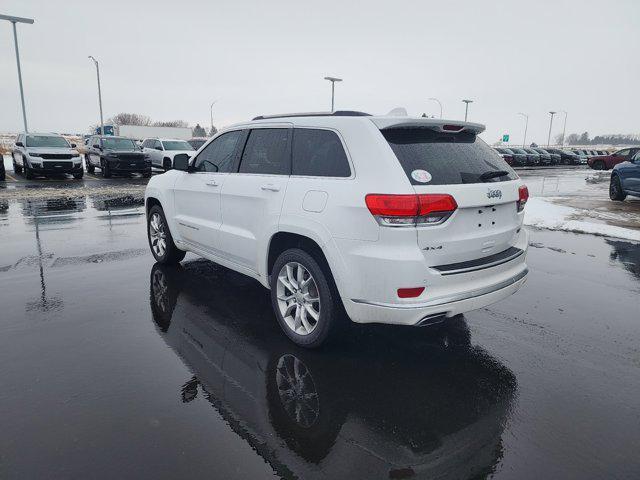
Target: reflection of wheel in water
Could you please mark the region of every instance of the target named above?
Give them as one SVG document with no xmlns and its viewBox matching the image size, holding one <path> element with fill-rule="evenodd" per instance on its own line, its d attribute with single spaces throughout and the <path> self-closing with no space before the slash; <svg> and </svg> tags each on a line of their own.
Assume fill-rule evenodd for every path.
<svg viewBox="0 0 640 480">
<path fill-rule="evenodd" d="M 168 286 L 167 280 L 164 272 L 159 269 L 153 270 L 152 279 L 152 296 L 156 309 L 158 309 L 159 313 L 166 315 L 170 308 L 169 303 L 169 299 L 167 290 Z"/>
<path fill-rule="evenodd" d="M 283 408 L 287 415 L 301 427 L 308 428 L 315 424 L 319 416 L 319 402 L 318 393 L 311 373 L 304 363 L 292 354 L 285 354 L 279 358 L 276 368 L 276 381 L 278 392 Z"/>
</svg>

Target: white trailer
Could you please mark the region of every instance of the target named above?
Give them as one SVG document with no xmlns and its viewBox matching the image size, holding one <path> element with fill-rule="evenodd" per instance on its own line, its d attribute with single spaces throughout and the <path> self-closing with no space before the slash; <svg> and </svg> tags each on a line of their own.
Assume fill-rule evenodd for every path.
<svg viewBox="0 0 640 480">
<path fill-rule="evenodd" d="M 188 127 L 171 127 L 149 126 L 121 125 L 116 127 L 115 132 L 116 135 L 124 136 L 136 140 L 142 140 L 148 138 L 166 138 L 187 140 L 192 137 L 192 130 Z"/>
</svg>

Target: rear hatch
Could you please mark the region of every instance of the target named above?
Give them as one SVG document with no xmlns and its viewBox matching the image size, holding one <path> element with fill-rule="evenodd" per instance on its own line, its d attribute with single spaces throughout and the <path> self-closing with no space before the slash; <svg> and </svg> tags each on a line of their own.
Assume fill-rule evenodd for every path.
<svg viewBox="0 0 640 480">
<path fill-rule="evenodd" d="M 519 188 L 521 181 L 511 167 L 491 148 L 476 135 L 482 129 L 473 124 L 450 124 L 421 126 L 408 124 L 392 125 L 381 130 L 417 194 L 447 194 L 453 197 L 458 207 L 444 223 L 416 227 L 418 244 L 430 266 L 437 267 L 476 261 L 480 259 L 512 253 L 521 225 L 521 216 L 518 212 Z"/>
</svg>

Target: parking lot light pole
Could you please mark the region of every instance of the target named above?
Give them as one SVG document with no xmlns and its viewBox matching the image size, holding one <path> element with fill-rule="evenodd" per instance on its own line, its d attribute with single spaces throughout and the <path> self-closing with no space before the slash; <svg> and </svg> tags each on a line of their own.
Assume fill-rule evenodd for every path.
<svg viewBox="0 0 640 480">
<path fill-rule="evenodd" d="M 440 112 L 440 117 L 438 118 L 442 119 L 442 105 L 440 101 L 437 98 L 431 97 L 428 99 L 437 102 L 439 106 Z"/>
<path fill-rule="evenodd" d="M 523 149 L 526 145 L 526 139 L 528 124 L 529 115 L 524 113 L 519 112 L 518 115 L 520 115 L 524 117 L 525 119 L 525 126 L 523 140 L 523 145 L 522 143 Z"/>
<path fill-rule="evenodd" d="M 29 18 L 17 17 L 0 14 L 0 20 L 5 20 L 12 23 L 14 42 L 17 67 L 22 110 L 24 127 L 25 133 L 28 133 L 28 129 L 26 113 L 24 94 L 22 79 L 21 68 L 18 45 L 16 23 L 34 24 L 34 20 Z"/>
<path fill-rule="evenodd" d="M 562 113 L 564 113 L 564 120 L 562 137 L 562 141 L 561 146 L 564 147 L 565 135 L 566 131 L 567 115 L 568 115 L 567 111 L 561 110 Z"/>
<path fill-rule="evenodd" d="M 547 147 L 551 146 L 550 145 L 550 138 L 552 129 L 553 119 L 554 115 L 558 112 L 552 111 L 550 111 L 550 125 L 549 129 Z"/>
<path fill-rule="evenodd" d="M 323 78 L 331 82 L 331 112 L 335 111 L 334 110 L 334 101 L 335 87 L 335 83 L 343 81 L 341 78 L 331 77 L 328 76 Z"/>
<path fill-rule="evenodd" d="M 468 108 L 470 103 L 473 103 L 473 100 L 468 99 L 464 99 L 461 101 L 465 103 L 465 122 L 467 121 L 468 115 Z"/>
<path fill-rule="evenodd" d="M 101 94 L 101 88 L 99 68 L 99 64 L 97 60 L 92 56 L 88 56 L 88 58 L 92 59 L 95 65 L 97 74 L 98 94 L 99 98 L 100 120 L 101 131 L 101 135 L 104 135 L 104 131 L 103 112 Z"/>
</svg>

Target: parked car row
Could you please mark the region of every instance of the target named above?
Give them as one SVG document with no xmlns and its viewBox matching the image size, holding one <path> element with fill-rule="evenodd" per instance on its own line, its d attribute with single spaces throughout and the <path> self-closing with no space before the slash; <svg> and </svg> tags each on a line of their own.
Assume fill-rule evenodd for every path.
<svg viewBox="0 0 640 480">
<path fill-rule="evenodd" d="M 512 166 L 536 166 L 565 165 L 574 165 L 587 163 L 587 159 L 581 157 L 571 150 L 556 148 L 522 147 L 494 147 L 495 149 L 508 164 Z"/>
<path fill-rule="evenodd" d="M 28 179 L 43 176 L 71 174 L 76 179 L 83 178 L 85 168 L 92 175 L 98 168 L 104 178 L 109 178 L 115 174 L 124 174 L 139 173 L 146 178 L 151 177 L 152 167 L 168 170 L 173 168 L 173 157 L 179 153 L 186 153 L 190 158 L 196 150 L 188 141 L 173 139 L 145 139 L 140 146 L 133 140 L 128 137 L 92 135 L 85 138 L 85 165 L 83 165 L 82 157 L 74 143 L 70 143 L 64 136 L 53 133 L 30 133 L 17 135 L 11 154 L 14 172 L 23 175 Z M 0 161 L 0 181 L 5 180 L 4 164 Z M 191 139 L 198 142 L 202 139 Z"/>
</svg>

